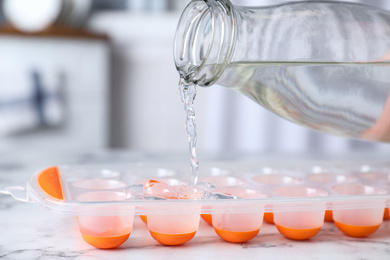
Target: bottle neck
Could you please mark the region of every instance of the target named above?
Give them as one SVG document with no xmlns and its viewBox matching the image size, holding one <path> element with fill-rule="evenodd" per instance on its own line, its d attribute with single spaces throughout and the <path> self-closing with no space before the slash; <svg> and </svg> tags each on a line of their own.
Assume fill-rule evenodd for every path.
<svg viewBox="0 0 390 260">
<path fill-rule="evenodd" d="M 233 5 L 227 0 L 192 0 L 184 11 L 180 19 L 176 32 L 174 47 L 174 56 L 176 67 L 179 72 L 182 79 L 188 83 L 196 84 L 200 86 L 209 86 L 215 83 L 221 75 L 230 61 L 233 52 L 236 32 L 236 26 L 235 11 Z"/>
</svg>

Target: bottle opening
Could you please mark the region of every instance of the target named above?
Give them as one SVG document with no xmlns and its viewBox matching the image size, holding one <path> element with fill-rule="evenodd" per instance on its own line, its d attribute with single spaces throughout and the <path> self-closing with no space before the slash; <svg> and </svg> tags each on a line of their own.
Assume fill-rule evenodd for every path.
<svg viewBox="0 0 390 260">
<path fill-rule="evenodd" d="M 197 84 L 200 86 L 209 86 L 216 82 L 226 67 L 230 60 L 233 48 L 233 41 L 235 32 L 234 27 L 235 22 L 233 10 L 231 3 L 227 0 L 195 0 L 190 2 L 184 11 L 180 19 L 176 32 L 174 47 L 174 56 L 176 67 L 179 72 L 181 78 L 187 82 Z"/>
</svg>

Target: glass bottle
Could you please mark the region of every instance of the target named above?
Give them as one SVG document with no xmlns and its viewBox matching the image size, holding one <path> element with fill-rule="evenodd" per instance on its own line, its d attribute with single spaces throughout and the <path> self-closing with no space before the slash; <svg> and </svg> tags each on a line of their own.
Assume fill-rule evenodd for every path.
<svg viewBox="0 0 390 260">
<path fill-rule="evenodd" d="M 175 38 L 174 51 L 174 59 L 182 81 L 204 87 L 218 84 L 236 90 L 249 97 L 262 106 L 290 121 L 324 132 L 354 138 L 390 142 L 390 13 L 375 7 L 355 3 L 314 1 L 289 3 L 267 7 L 248 7 L 234 6 L 227 0 L 193 0 L 185 9 L 180 19 Z"/>
</svg>

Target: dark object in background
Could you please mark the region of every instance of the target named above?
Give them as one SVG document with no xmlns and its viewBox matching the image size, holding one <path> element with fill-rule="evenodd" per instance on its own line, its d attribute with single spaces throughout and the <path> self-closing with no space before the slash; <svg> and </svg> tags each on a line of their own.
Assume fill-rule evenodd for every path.
<svg viewBox="0 0 390 260">
<path fill-rule="evenodd" d="M 64 90 L 65 79 L 62 71 L 54 72 L 56 77 L 55 81 L 47 81 L 47 77 L 51 75 L 36 69 L 32 69 L 26 77 L 27 81 L 21 80 L 16 80 L 11 69 L 9 74 L 3 73 L 2 77 L 9 77 L 8 83 L 3 79 L 0 89 L 0 137 L 5 136 L 12 136 L 29 133 L 38 130 L 56 127 L 61 127 L 65 120 L 65 103 L 63 90 Z M 22 73 L 19 78 L 23 78 Z"/>
<path fill-rule="evenodd" d="M 0 0 L 0 26 L 6 23 L 6 21 L 2 8 L 3 0 Z"/>
<path fill-rule="evenodd" d="M 187 5 L 190 0 L 113 0 L 109 1 L 105 0 L 94 0 L 92 8 L 93 11 L 108 10 L 124 10 L 148 12 L 151 11 L 165 11 L 182 10 Z"/>
<path fill-rule="evenodd" d="M 34 104 L 37 113 L 39 124 L 40 125 L 42 126 L 46 125 L 46 121 L 44 111 L 44 102 L 45 96 L 42 84 L 41 75 L 41 74 L 36 71 L 32 71 L 33 88 L 34 92 L 33 94 L 32 101 Z"/>
<path fill-rule="evenodd" d="M 93 11 L 98 10 L 115 10 L 126 9 L 126 0 L 109 0 L 111 1 L 103 0 L 94 0 L 92 5 L 92 9 Z"/>
</svg>

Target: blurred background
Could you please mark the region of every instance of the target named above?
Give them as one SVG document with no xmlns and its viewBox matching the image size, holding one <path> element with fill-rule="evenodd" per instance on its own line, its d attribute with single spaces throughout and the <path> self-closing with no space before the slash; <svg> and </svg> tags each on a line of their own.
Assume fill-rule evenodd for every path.
<svg viewBox="0 0 390 260">
<path fill-rule="evenodd" d="M 188 145 L 184 125 L 185 115 L 178 91 L 178 74 L 173 63 L 173 38 L 180 15 L 189 0 L 0 0 L 0 153 L 25 150 L 69 150 L 88 151 L 112 148 L 157 152 L 168 152 L 187 151 Z M 220 86 L 216 85 L 209 88 L 200 88 L 195 102 L 198 130 L 198 150 L 212 153 L 231 152 L 313 153 L 317 152 L 338 153 L 348 153 L 353 151 L 390 153 L 390 145 L 364 142 L 326 135 L 297 126 L 274 115 L 240 94 Z M 232 0 L 236 5 L 268 5 L 284 2 L 267 0 Z M 384 0 L 354 1 L 390 9 L 390 1 Z"/>
</svg>

